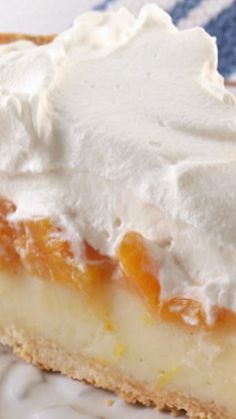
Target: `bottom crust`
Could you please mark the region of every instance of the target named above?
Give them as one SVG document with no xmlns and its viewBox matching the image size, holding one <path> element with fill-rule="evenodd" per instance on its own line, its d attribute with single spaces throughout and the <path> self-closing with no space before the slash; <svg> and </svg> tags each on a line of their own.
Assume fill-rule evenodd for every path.
<svg viewBox="0 0 236 419">
<path fill-rule="evenodd" d="M 42 369 L 60 372 L 72 378 L 87 382 L 99 388 L 109 390 L 115 393 L 128 402 L 133 404 L 140 403 L 145 406 L 151 406 L 161 410 L 168 410 L 175 416 L 185 412 L 190 419 L 234 419 L 227 413 L 226 409 L 217 407 L 214 403 L 205 403 L 181 393 L 177 392 L 161 392 L 141 383 L 137 382 L 132 378 L 102 363 L 79 354 L 69 353 L 56 345 L 43 339 L 37 339 L 14 328 L 11 328 L 1 333 L 0 342 L 13 348 L 14 352 L 26 361 L 31 363 Z"/>
</svg>

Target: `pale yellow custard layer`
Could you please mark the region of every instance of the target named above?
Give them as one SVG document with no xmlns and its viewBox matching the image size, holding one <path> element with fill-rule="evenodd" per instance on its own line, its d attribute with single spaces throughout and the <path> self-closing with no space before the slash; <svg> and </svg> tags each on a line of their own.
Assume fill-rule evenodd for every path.
<svg viewBox="0 0 236 419">
<path fill-rule="evenodd" d="M 227 407 L 232 415 L 236 415 L 236 405 L 235 401 L 236 387 L 236 333 L 208 332 L 171 323 L 160 322 L 148 313 L 141 299 L 127 289 L 123 288 L 118 284 L 110 284 L 106 290 L 106 298 L 101 298 L 103 294 L 88 298 L 76 291 L 56 284 L 23 275 L 12 275 L 0 273 L 0 325 L 1 333 L 7 328 L 13 326 L 34 336 L 43 338 L 55 342 L 68 352 L 81 354 L 105 363 L 130 376 L 141 383 L 146 383 L 158 389 L 172 391 L 178 390 L 203 401 L 209 401 L 214 400 L 217 405 Z"/>
</svg>

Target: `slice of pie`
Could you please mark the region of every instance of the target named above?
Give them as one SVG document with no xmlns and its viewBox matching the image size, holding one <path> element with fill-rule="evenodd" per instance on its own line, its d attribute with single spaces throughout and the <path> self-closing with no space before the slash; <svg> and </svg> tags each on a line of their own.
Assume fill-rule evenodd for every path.
<svg viewBox="0 0 236 419">
<path fill-rule="evenodd" d="M 222 79 L 217 72 L 217 51 L 215 42 L 200 28 L 179 32 L 173 25 L 168 15 L 152 4 L 142 9 L 137 19 L 123 8 L 117 13 L 88 13 L 78 18 L 73 26 L 46 45 L 37 46 L 28 40 L 1 45 L 0 53 L 0 341 L 12 347 L 22 358 L 46 369 L 53 370 L 115 392 L 128 401 L 169 410 L 173 413 L 185 411 L 191 419 L 236 419 L 236 106 L 234 97 L 224 88 Z"/>
</svg>

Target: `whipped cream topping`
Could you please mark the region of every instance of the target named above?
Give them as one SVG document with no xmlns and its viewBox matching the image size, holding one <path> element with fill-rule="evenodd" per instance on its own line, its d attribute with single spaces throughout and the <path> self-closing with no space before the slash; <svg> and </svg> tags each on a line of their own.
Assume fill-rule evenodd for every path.
<svg viewBox="0 0 236 419">
<path fill-rule="evenodd" d="M 72 242 L 76 258 L 80 259 L 81 243 L 85 240 L 101 252 L 113 256 L 119 242 L 127 231 L 135 230 L 145 237 L 160 266 L 159 277 L 163 299 L 179 296 L 196 299 L 203 303 L 210 323 L 214 306 L 226 307 L 236 312 L 236 114 L 235 98 L 224 88 L 222 77 L 217 72 L 217 50 L 215 41 L 202 28 L 180 31 L 173 25 L 169 16 L 155 5 L 146 5 L 137 18 L 125 9 L 108 13 L 91 12 L 77 18 L 72 28 L 59 35 L 51 44 L 38 47 L 27 41 L 0 47 L 0 195 L 15 202 L 17 209 L 11 220 L 36 217 L 50 217 L 63 226 L 67 238 Z"/>
</svg>

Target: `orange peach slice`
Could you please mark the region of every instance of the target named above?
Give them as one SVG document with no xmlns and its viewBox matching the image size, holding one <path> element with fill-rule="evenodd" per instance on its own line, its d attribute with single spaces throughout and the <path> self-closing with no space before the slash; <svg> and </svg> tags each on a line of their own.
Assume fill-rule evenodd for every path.
<svg viewBox="0 0 236 419">
<path fill-rule="evenodd" d="M 145 242 L 141 235 L 135 232 L 129 232 L 124 237 L 118 249 L 117 255 L 120 263 L 125 275 L 128 279 L 136 288 L 139 293 L 148 303 L 151 308 L 155 308 L 159 305 L 160 285 L 158 279 L 158 265 L 153 260 L 145 244 Z"/>
<path fill-rule="evenodd" d="M 15 207 L 12 203 L 7 200 L 2 199 L 0 202 L 0 269 L 5 270 L 16 271 L 20 265 L 20 260 L 14 246 L 14 242 L 15 232 L 11 224 L 7 219 L 7 216 L 15 211 Z"/>
</svg>

